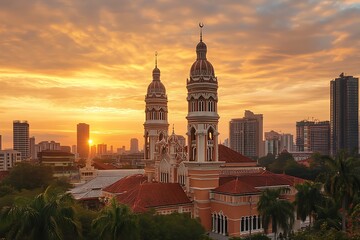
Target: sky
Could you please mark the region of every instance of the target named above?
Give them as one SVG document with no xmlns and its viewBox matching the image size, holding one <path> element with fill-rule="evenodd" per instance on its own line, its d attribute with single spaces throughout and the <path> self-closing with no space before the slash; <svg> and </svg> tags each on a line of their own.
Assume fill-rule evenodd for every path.
<svg viewBox="0 0 360 240">
<path fill-rule="evenodd" d="M 219 96 L 218 111 L 220 116 L 219 129 L 221 141 L 228 138 L 229 119 L 242 117 L 246 109 L 264 115 L 264 131 L 273 130 L 284 133 L 295 133 L 295 122 L 306 119 L 329 120 L 329 82 L 343 72 L 348 75 L 360 77 L 360 1 L 288 0 L 200 0 L 184 0 L 180 1 L 154 0 L 0 0 L 0 133 L 3 137 L 3 148 L 12 148 L 12 120 L 27 120 L 30 125 L 30 135 L 36 137 L 36 142 L 47 140 L 59 141 L 63 145 L 76 144 L 76 124 L 82 122 L 90 124 L 91 136 L 95 144 L 102 143 L 119 147 L 125 145 L 128 149 L 131 137 L 138 138 L 141 147 L 143 143 L 143 130 L 146 90 L 152 79 L 152 71 L 154 67 L 154 52 L 158 51 L 158 66 L 161 71 L 161 80 L 167 89 L 170 127 L 174 124 L 176 134 L 185 135 L 187 107 L 186 96 L 186 83 L 191 65 L 196 59 L 195 47 L 199 40 L 199 22 L 204 22 L 203 39 L 208 48 L 207 58 L 213 64 L 219 84 Z"/>
</svg>

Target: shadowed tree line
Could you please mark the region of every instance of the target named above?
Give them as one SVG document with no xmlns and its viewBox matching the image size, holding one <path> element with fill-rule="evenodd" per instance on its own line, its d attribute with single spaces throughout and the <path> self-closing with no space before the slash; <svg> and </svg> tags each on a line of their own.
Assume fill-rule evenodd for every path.
<svg viewBox="0 0 360 240">
<path fill-rule="evenodd" d="M 285 152 L 280 154 L 277 160 L 270 155 L 259 160 L 259 164 L 276 173 L 284 173 L 298 177 L 310 176 L 306 179 L 312 179 L 315 181 L 305 181 L 304 183 L 296 185 L 297 194 L 295 202 L 291 204 L 287 201 L 280 199 L 283 189 L 267 190 L 262 192 L 258 206 L 259 212 L 263 219 L 264 230 L 267 231 L 267 226 L 271 223 L 272 232 L 280 239 L 308 240 L 317 239 L 360 239 L 360 160 L 358 156 L 352 156 L 342 152 L 333 158 L 326 156 L 314 155 L 309 168 L 298 165 L 289 153 Z M 294 220 L 294 215 L 292 209 L 295 209 L 296 217 L 304 221 L 308 219 L 310 226 L 306 229 L 295 234 L 291 234 L 292 225 Z M 281 235 L 277 236 L 278 229 L 282 231 Z"/>
<path fill-rule="evenodd" d="M 51 169 L 38 165 L 20 164 L 11 170 L 9 174 L 0 184 L 0 239 L 43 240 L 79 239 L 132 240 L 162 239 L 167 240 L 207 239 L 203 228 L 197 219 L 193 219 L 187 214 L 174 213 L 169 215 L 158 215 L 153 211 L 140 214 L 133 213 L 129 207 L 120 204 L 113 199 L 108 206 L 104 207 L 101 211 L 93 211 L 85 208 L 77 203 L 67 191 L 71 185 L 64 179 L 53 179 Z"/>
<path fill-rule="evenodd" d="M 66 191 L 69 186 L 64 180 L 55 180 L 46 173 L 30 185 L 23 179 L 32 179 L 28 175 L 34 174 L 40 166 L 20 165 L 12 170 L 7 178 L 0 185 L 0 238 L 11 239 L 135 239 L 210 239 L 204 235 L 204 230 L 199 222 L 187 215 L 176 213 L 169 215 L 158 215 L 151 211 L 143 214 L 135 214 L 127 207 L 112 200 L 108 206 L 97 212 L 86 209 L 75 203 L 73 199 Z M 316 156 L 315 165 L 323 170 L 317 174 L 315 181 L 309 181 L 296 185 L 297 192 L 294 204 L 283 198 L 288 189 L 267 189 L 262 192 L 257 208 L 262 218 L 265 234 L 270 227 L 277 239 L 307 240 L 318 239 L 345 239 L 360 239 L 360 159 L 341 153 L 334 158 L 323 156 Z M 308 218 L 311 226 L 295 234 L 291 230 L 296 217 L 304 221 Z M 265 235 L 255 235 L 247 238 L 232 238 L 235 239 L 266 239 Z M 281 161 L 286 157 L 282 156 Z"/>
</svg>

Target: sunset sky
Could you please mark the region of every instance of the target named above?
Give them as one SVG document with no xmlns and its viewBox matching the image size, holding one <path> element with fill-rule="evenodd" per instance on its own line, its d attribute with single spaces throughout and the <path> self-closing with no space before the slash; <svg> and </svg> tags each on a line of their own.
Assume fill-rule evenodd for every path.
<svg viewBox="0 0 360 240">
<path fill-rule="evenodd" d="M 175 1 L 163 0 L 124 1 L 119 0 L 0 0 L 0 133 L 3 137 L 3 148 L 12 148 L 12 120 L 28 120 L 30 124 L 30 135 L 36 137 L 36 142 L 47 140 L 59 141 L 64 145 L 76 144 L 76 123 L 83 122 L 90 124 L 91 136 L 95 143 L 107 143 L 115 148 L 124 145 L 128 148 L 131 137 L 137 137 L 143 145 L 144 101 L 147 87 L 152 79 L 151 73 L 154 67 L 154 52 L 158 50 L 158 65 L 161 71 L 161 79 L 167 89 L 169 114 L 169 124 L 175 124 L 175 133 L 185 135 L 187 106 L 186 99 L 186 79 L 189 75 L 189 70 L 196 57 L 195 47 L 199 40 L 199 22 L 204 22 L 203 37 L 208 47 L 208 60 L 213 64 L 219 83 L 219 92 L 220 137 L 222 141 L 228 137 L 229 119 L 243 116 L 245 109 L 264 114 L 264 131 L 272 130 L 295 133 L 295 122 L 305 119 L 329 120 L 329 82 L 343 72 L 349 75 L 360 77 L 360 1 L 337 1 L 295 0 L 291 1 L 263 0 L 248 1 L 230 0 Z"/>
</svg>

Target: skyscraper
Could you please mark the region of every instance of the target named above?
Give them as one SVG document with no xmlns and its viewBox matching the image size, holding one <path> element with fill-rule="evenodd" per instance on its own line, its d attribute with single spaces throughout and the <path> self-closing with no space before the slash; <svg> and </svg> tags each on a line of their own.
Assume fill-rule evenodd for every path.
<svg viewBox="0 0 360 240">
<path fill-rule="evenodd" d="M 138 139 L 134 138 L 131 138 L 130 143 L 130 153 L 135 153 L 139 152 L 138 143 Z"/>
<path fill-rule="evenodd" d="M 308 121 L 304 120 L 296 123 L 296 143 L 297 151 L 304 152 L 316 152 L 327 155 L 330 153 L 330 125 L 329 121 L 322 121 L 318 122 L 312 121 Z"/>
<path fill-rule="evenodd" d="M 35 138 L 34 136 L 30 138 L 29 139 L 30 154 L 31 160 L 33 160 L 37 159 L 37 154 L 38 152 L 36 150 Z"/>
<path fill-rule="evenodd" d="M 77 124 L 77 151 L 79 155 L 79 157 L 85 159 L 88 157 L 89 153 L 89 125 L 85 123 L 81 123 Z"/>
<path fill-rule="evenodd" d="M 285 149 L 289 152 L 294 151 L 294 146 L 293 135 L 288 133 L 285 133 L 281 135 L 281 147 L 280 151 L 284 150 Z"/>
<path fill-rule="evenodd" d="M 267 155 L 269 153 L 274 154 L 272 155 L 276 156 L 282 151 L 281 144 L 281 135 L 273 130 L 269 132 L 265 132 L 265 155 Z"/>
<path fill-rule="evenodd" d="M 230 148 L 248 157 L 255 158 L 260 157 L 264 155 L 264 142 L 262 137 L 263 135 L 263 114 L 255 114 L 248 110 L 246 110 L 243 118 L 232 119 L 229 124 L 229 128 Z"/>
<path fill-rule="evenodd" d="M 358 115 L 359 104 L 358 101 L 358 81 L 359 79 L 352 76 L 345 76 L 342 72 L 339 77 L 330 82 L 330 115 L 331 125 L 330 129 L 331 135 L 331 154 L 333 155 L 337 154 L 340 150 L 344 150 L 351 152 L 358 149 L 359 136 Z"/>
<path fill-rule="evenodd" d="M 20 152 L 21 154 L 21 158 L 22 160 L 27 159 L 30 157 L 29 131 L 29 125 L 27 121 L 22 121 L 16 120 L 14 121 L 13 122 L 13 149 Z"/>
</svg>

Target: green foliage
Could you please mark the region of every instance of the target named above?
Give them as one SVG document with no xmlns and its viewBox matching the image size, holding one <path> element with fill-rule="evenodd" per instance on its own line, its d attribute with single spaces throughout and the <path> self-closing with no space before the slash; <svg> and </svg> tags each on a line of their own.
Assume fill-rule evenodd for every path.
<svg viewBox="0 0 360 240">
<path fill-rule="evenodd" d="M 51 188 L 47 188 L 45 192 L 40 194 L 30 201 L 23 199 L 18 199 L 12 207 L 3 207 L 1 210 L 0 216 L 2 220 L 0 224 L 1 233 L 5 235 L 7 239 L 66 239 L 76 238 L 80 237 L 79 226 L 75 219 L 75 213 L 72 206 L 74 202 L 70 194 L 54 194 Z"/>
<path fill-rule="evenodd" d="M 230 240 L 271 240 L 270 238 L 263 234 L 253 234 L 253 235 L 245 237 L 234 237 L 228 239 Z"/>
<path fill-rule="evenodd" d="M 295 186 L 297 193 L 295 197 L 295 202 L 297 211 L 297 215 L 303 222 L 308 217 L 306 216 L 310 216 L 310 225 L 312 221 L 312 215 L 314 215 L 316 211 L 317 206 L 321 203 L 323 197 L 321 193 L 321 184 L 317 183 L 313 183 L 307 181 L 302 184 L 299 184 Z"/>
<path fill-rule="evenodd" d="M 275 160 L 275 158 L 272 154 L 268 154 L 268 155 L 259 159 L 259 165 L 265 167 L 271 171 L 271 172 L 278 173 L 285 173 L 289 175 L 301 178 L 310 180 L 314 180 L 318 175 L 321 171 L 321 169 L 316 166 L 309 168 L 296 162 L 291 154 L 287 152 L 282 152 Z"/>
<path fill-rule="evenodd" d="M 342 228 L 343 231 L 346 231 L 346 220 L 349 208 L 355 197 L 360 191 L 360 163 L 359 159 L 349 156 L 344 152 L 340 152 L 335 158 L 324 158 L 327 170 L 324 175 L 324 186 L 325 192 L 337 201 L 341 202 Z"/>
<path fill-rule="evenodd" d="M 269 153 L 266 156 L 259 158 L 258 162 L 260 166 L 268 168 L 268 166 L 274 162 L 275 160 L 275 156 L 273 154 Z"/>
<path fill-rule="evenodd" d="M 262 192 L 259 201 L 257 205 L 258 211 L 262 218 L 265 232 L 266 232 L 269 224 L 271 220 L 272 224 L 272 230 L 276 235 L 279 227 L 285 231 L 285 233 L 289 232 L 293 226 L 294 220 L 294 208 L 293 204 L 286 200 L 280 199 L 281 195 L 287 189 L 267 189 Z"/>
<path fill-rule="evenodd" d="M 15 191 L 13 187 L 8 185 L 0 185 L 0 198 L 10 194 L 14 192 Z"/>
<path fill-rule="evenodd" d="M 25 189 L 33 189 L 41 187 L 47 187 L 51 182 L 53 178 L 53 173 L 51 168 L 46 166 L 38 165 L 34 165 L 27 163 L 20 163 L 11 169 L 8 176 L 4 179 L 2 184 L 11 186 L 18 190 Z"/>
<path fill-rule="evenodd" d="M 92 225 L 98 239 L 121 240 L 125 239 L 128 240 L 135 239 L 139 239 L 138 231 L 139 233 L 138 225 L 138 221 L 137 217 L 133 214 L 128 206 L 119 204 L 114 197 L 108 206 L 101 210 L 97 218 L 93 220 Z"/>
<path fill-rule="evenodd" d="M 320 229 L 321 230 L 311 230 L 307 229 L 296 233 L 288 239 L 293 240 L 358 240 L 360 236 L 347 236 L 347 234 L 343 232 L 333 228 L 329 228 L 326 224 L 323 224 Z"/>
<path fill-rule="evenodd" d="M 155 239 L 170 240 L 186 240 L 191 239 L 195 240 L 200 239 L 209 239 L 204 235 L 205 231 L 199 221 L 191 218 L 188 214 L 173 213 L 169 215 L 158 215 L 153 212 L 150 212 L 139 215 L 140 233 L 142 240 L 151 240 Z"/>
<path fill-rule="evenodd" d="M 43 192 L 43 189 L 41 188 L 35 188 L 37 189 L 28 190 L 24 189 L 20 191 L 13 190 L 15 191 L 12 192 L 7 194 L 2 197 L 0 197 L 0 208 L 2 208 L 6 206 L 11 206 L 17 201 L 15 200 L 19 198 L 24 199 L 32 199 L 39 194 Z"/>
<path fill-rule="evenodd" d="M 81 225 L 81 228 L 83 239 L 95 239 L 96 234 L 94 230 L 93 232 L 92 225 L 92 221 L 98 217 L 99 212 L 98 212 L 84 208 L 81 204 L 74 204 L 73 206 L 78 220 Z"/>
</svg>

